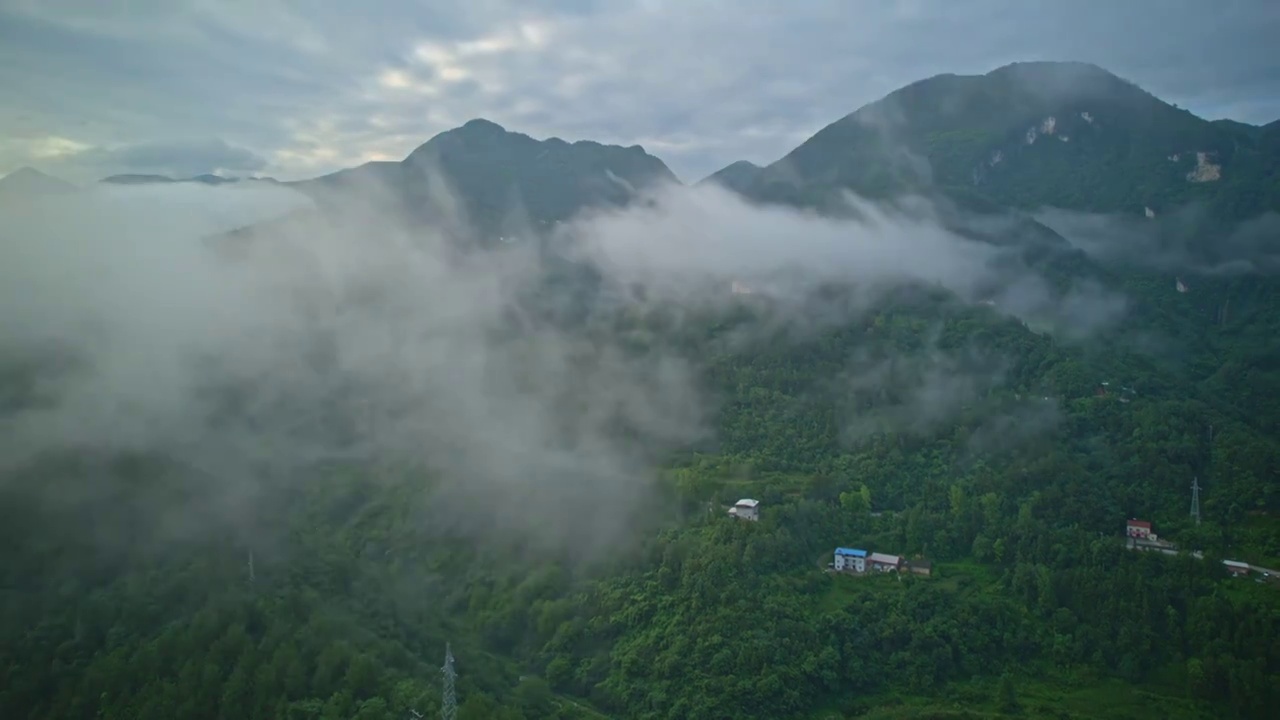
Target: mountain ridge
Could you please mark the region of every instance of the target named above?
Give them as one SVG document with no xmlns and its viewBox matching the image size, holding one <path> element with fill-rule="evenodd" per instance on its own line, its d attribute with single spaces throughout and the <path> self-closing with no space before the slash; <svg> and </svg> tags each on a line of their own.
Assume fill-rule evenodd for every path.
<svg viewBox="0 0 1280 720">
<path fill-rule="evenodd" d="M 75 191 L 79 189 L 76 185 L 28 166 L 24 166 L 0 178 L 0 193 L 11 195 L 46 194 L 57 194 Z"/>
<path fill-rule="evenodd" d="M 1161 212 L 1193 202 L 1208 203 L 1220 217 L 1242 217 L 1280 207 L 1280 195 L 1273 185 L 1258 193 L 1247 192 L 1251 184 L 1267 184 L 1266 166 L 1278 159 L 1265 143 L 1271 125 L 1256 129 L 1236 123 L 1204 120 L 1093 64 L 1037 62 L 1008 64 L 981 75 L 941 74 L 911 83 L 832 122 L 778 160 L 748 178 L 735 171 L 735 189 L 755 200 L 810 205 L 840 189 L 876 196 L 914 191 L 965 192 L 980 194 L 1001 205 L 1029 209 L 1051 206 L 1096 212 Z"/>
<path fill-rule="evenodd" d="M 187 178 L 176 178 L 166 175 L 156 174 L 124 173 L 112 175 L 102 178 L 97 182 L 105 184 L 128 185 L 151 184 L 198 183 L 208 185 L 220 185 L 241 182 L 263 182 L 278 183 L 279 181 L 271 177 L 250 177 L 246 178 L 232 177 L 227 177 L 211 173 L 207 173 Z"/>
<path fill-rule="evenodd" d="M 749 185 L 757 174 L 764 168 L 747 160 L 738 160 L 718 170 L 698 181 L 697 185 L 716 183 L 728 188 L 736 190 Z"/>
<path fill-rule="evenodd" d="M 569 142 L 554 136 L 540 141 L 522 133 L 513 132 L 492 121 L 477 117 L 458 127 L 438 133 L 398 161 L 377 161 L 306 180 L 283 183 L 326 201 L 361 182 L 379 183 L 394 190 L 392 202 L 410 208 L 422 218 L 438 222 L 458 222 L 438 208 L 450 196 L 461 201 L 462 223 L 487 238 L 518 234 L 566 220 L 585 208 L 625 206 L 645 190 L 664 183 L 680 183 L 664 162 L 638 145 L 625 147 L 584 140 Z"/>
</svg>

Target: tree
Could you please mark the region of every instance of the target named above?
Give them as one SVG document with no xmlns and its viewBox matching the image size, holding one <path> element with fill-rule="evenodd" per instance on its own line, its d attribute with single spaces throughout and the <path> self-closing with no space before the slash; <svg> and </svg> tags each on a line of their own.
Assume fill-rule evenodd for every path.
<svg viewBox="0 0 1280 720">
<path fill-rule="evenodd" d="M 534 718 L 547 717 L 554 713 L 556 706 L 553 694 L 548 684 L 544 679 L 536 677 L 528 677 L 521 681 L 514 690 L 515 705 L 527 715 Z"/>
<path fill-rule="evenodd" d="M 1190 658 L 1186 663 L 1187 686 L 1192 697 L 1201 697 L 1207 694 L 1207 681 L 1203 664 L 1198 658 Z"/>
<path fill-rule="evenodd" d="M 1000 677 L 997 695 L 997 704 L 1001 712 L 1010 713 L 1018 712 L 1019 705 L 1013 680 L 1010 674 L 1006 671 Z"/>
</svg>

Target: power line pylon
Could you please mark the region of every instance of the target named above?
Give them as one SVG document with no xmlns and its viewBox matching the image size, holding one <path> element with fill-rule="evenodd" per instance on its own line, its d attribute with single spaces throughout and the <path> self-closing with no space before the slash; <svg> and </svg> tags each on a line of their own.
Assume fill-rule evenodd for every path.
<svg viewBox="0 0 1280 720">
<path fill-rule="evenodd" d="M 441 720 L 456 720 L 457 712 L 457 705 L 455 691 L 456 672 L 454 668 L 454 659 L 452 655 L 450 646 L 447 642 L 445 662 L 441 670 L 443 677 L 443 693 L 441 709 Z"/>
<path fill-rule="evenodd" d="M 1194 478 L 1192 488 L 1193 493 L 1191 505 L 1191 515 L 1197 525 L 1200 524 L 1201 517 L 1200 508 L 1200 498 L 1199 493 L 1201 488 L 1198 484 L 1198 478 Z"/>
</svg>

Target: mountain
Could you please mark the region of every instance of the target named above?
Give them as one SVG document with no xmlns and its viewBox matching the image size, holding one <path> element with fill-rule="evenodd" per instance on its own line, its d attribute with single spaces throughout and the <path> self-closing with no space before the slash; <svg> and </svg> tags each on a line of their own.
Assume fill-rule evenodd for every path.
<svg viewBox="0 0 1280 720">
<path fill-rule="evenodd" d="M 240 178 L 227 178 L 213 174 L 203 174 L 190 178 L 190 181 L 197 182 L 205 184 L 214 185 L 237 182 Z"/>
<path fill-rule="evenodd" d="M 1228 131 L 1250 137 L 1256 140 L 1260 136 L 1263 131 L 1263 126 L 1257 126 L 1242 122 L 1230 119 L 1219 119 L 1211 121 L 1211 123 Z"/>
<path fill-rule="evenodd" d="M 625 148 L 588 141 L 569 142 L 556 138 L 537 140 L 483 119 L 474 119 L 457 128 L 437 134 L 399 162 L 373 162 L 318 178 L 289 184 L 328 202 L 358 184 L 372 182 L 393 190 L 396 199 L 435 220 L 461 220 L 484 236 L 506 236 L 563 221 L 585 208 L 625 205 L 641 191 L 660 183 L 679 182 L 665 164 L 638 145 Z M 445 218 L 453 209 L 446 196 L 458 201 L 463 218 Z"/>
<path fill-rule="evenodd" d="M 1280 156 L 1267 140 L 1268 129 L 1203 120 L 1096 66 L 1082 63 L 1029 62 L 1011 64 L 978 76 L 945 74 L 912 83 L 826 126 L 781 159 L 745 178 L 741 166 L 733 171 L 735 187 L 756 200 L 819 204 L 842 187 L 873 197 L 920 190 L 981 196 L 1001 205 L 1027 209 L 1052 206 L 1099 212 L 1160 213 L 1194 202 L 1206 203 L 1217 217 L 1240 218 L 1280 208 L 1280 185 L 1272 173 Z"/>
<path fill-rule="evenodd" d="M 548 327 L 527 305 L 491 324 L 469 312 L 466 292 L 441 316 L 407 275 L 342 275 L 339 262 L 297 265 L 336 275 L 315 293 L 272 292 L 268 302 L 296 303 L 298 326 L 280 334 L 250 333 L 221 362 L 214 346 L 191 366 L 211 418 L 197 445 L 217 449 L 222 432 L 247 439 L 251 458 L 228 457 L 220 483 L 204 468 L 181 468 L 185 447 L 113 454 L 69 448 L 0 474 L 0 717 L 39 718 L 403 718 L 452 704 L 438 680 L 446 646 L 456 659 L 458 720 L 692 720 L 764 718 L 1271 718 L 1280 700 L 1280 585 L 1258 571 L 1251 580 L 1228 576 L 1223 558 L 1280 568 L 1280 344 L 1280 286 L 1263 278 L 1205 274 L 1185 284 L 1167 271 L 1132 272 L 1072 250 L 1064 236 L 1018 212 L 1053 200 L 1060 208 L 1114 208 L 1136 227 L 1175 231 L 1124 198 L 1162 189 L 1241 215 L 1267 201 L 1262 190 L 1278 128 L 1201 122 L 1092 66 L 1032 64 L 973 77 L 942 76 L 911 85 L 827 127 L 776 164 L 736 163 L 709 178 L 757 200 L 830 208 L 844 188 L 874 197 L 923 192 L 945 226 L 994 245 L 1018 247 L 1054 281 L 1093 280 L 1137 303 L 1122 331 L 1071 342 L 921 283 L 879 296 L 830 282 L 790 307 L 728 292 L 709 308 L 658 299 L 605 308 L 589 322 Z M 450 198 L 494 235 L 633 199 L 631 188 L 675 179 L 643 150 L 528 138 L 478 120 L 434 138 L 403 161 L 370 163 L 292 186 L 337 205 L 385 183 L 389 200 L 447 222 Z M 0 409 L 54 406 L 57 369 L 19 357 L 15 371 L 0 372 Z M 1137 132 L 1177 121 L 1187 128 L 1170 143 L 1238 142 L 1216 172 L 1145 154 L 1158 139 Z M 851 576 L 829 567 L 837 546 L 899 555 L 915 569 Z M 1128 519 L 1143 518 L 1186 553 L 1133 552 L 1124 535 Z M 681 410 L 673 392 L 704 409 L 714 443 L 687 438 Z M 351 435 L 372 452 L 317 452 L 307 438 Z M 759 499 L 758 523 L 727 517 L 723 509 L 743 497 Z M 291 230 L 307 239 L 335 219 L 309 210 Z M 375 226 L 356 212 L 338 232 L 364 240 Z M 281 365 L 263 364 L 249 344 L 283 348 Z M 403 444 L 422 449 L 419 464 L 378 451 Z M 1133 186 L 1092 187 L 1107 166 Z M 1188 514 L 1191 481 L 1198 481 L 1203 519 Z M 475 503 L 457 503 L 449 488 L 474 489 Z M 617 474 L 599 456 L 616 454 L 628 472 Z M 1093 284 L 1071 299 L 1087 313 Z M 125 361 L 145 359 L 127 335 Z M 1036 180 L 1020 189 L 999 172 Z M 513 475 L 486 486 L 496 465 Z M 628 492 L 597 494 L 620 478 Z M 630 502 L 637 484 L 653 502 Z M 670 434 L 688 444 L 667 453 Z"/>
<path fill-rule="evenodd" d="M 76 186 L 63 180 L 38 171 L 29 167 L 24 167 L 7 175 L 0 179 L 0 195 L 15 196 L 55 194 L 71 192 L 78 190 Z"/>
<path fill-rule="evenodd" d="M 102 178 L 99 182 L 109 184 L 133 185 L 140 184 L 196 183 L 211 185 L 219 185 L 240 182 L 243 178 L 225 177 L 213 174 L 204 174 L 184 179 L 179 179 L 157 174 L 119 174 Z M 243 180 L 254 181 L 277 182 L 274 178 L 248 178 Z"/>
<path fill-rule="evenodd" d="M 107 184 L 141 184 L 170 183 L 179 182 L 175 179 L 167 176 L 154 174 L 118 174 L 102 178 L 99 182 Z"/>
<path fill-rule="evenodd" d="M 748 161 L 737 161 L 703 179 L 697 184 L 716 183 L 730 189 L 742 192 L 748 189 L 763 169 L 755 164 Z"/>
<path fill-rule="evenodd" d="M 1280 416 L 1264 398 L 1280 388 L 1280 376 L 1265 361 L 1274 331 L 1271 316 L 1278 311 L 1273 221 L 1265 215 L 1280 211 L 1280 123 L 1257 127 L 1234 122 L 1203 120 L 1096 66 L 1082 63 L 1014 63 L 981 75 L 940 75 L 912 83 L 828 125 L 779 160 L 757 171 L 739 163 L 720 171 L 733 180 L 725 183 L 752 200 L 831 209 L 845 189 L 880 199 L 913 192 L 946 199 L 979 216 L 1051 207 L 1091 213 L 1060 224 L 1040 215 L 1057 230 L 1091 242 L 1089 259 L 1054 253 L 1041 269 L 1063 279 L 1091 280 L 1126 294 L 1131 306 L 1114 340 L 1158 333 L 1173 345 L 1158 361 L 1190 381 L 1249 371 L 1258 393 L 1240 398 L 1236 406 L 1267 432 L 1280 426 Z M 1102 239 L 1087 237 L 1100 229 Z"/>
</svg>

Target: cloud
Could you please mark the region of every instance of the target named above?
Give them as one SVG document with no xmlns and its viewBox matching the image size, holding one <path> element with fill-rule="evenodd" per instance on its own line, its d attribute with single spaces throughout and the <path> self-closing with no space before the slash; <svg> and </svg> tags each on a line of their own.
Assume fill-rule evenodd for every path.
<svg viewBox="0 0 1280 720">
<path fill-rule="evenodd" d="M 634 500 L 647 492 L 654 451 L 698 436 L 701 408 L 689 369 L 678 355 L 627 352 L 607 338 L 570 334 L 549 324 L 522 326 L 517 301 L 539 277 L 537 255 L 524 247 L 469 260 L 455 257 L 434 234 L 392 216 L 354 206 L 322 216 L 291 212 L 308 204 L 281 188 L 99 187 L 59 203 L 35 203 L 6 217 L 0 347 L 10 411 L 1 421 L 0 453 L 9 471 L 51 449 L 169 454 L 211 478 L 232 517 L 281 481 L 298 481 L 325 461 L 429 468 L 452 512 L 428 523 L 433 527 L 469 532 L 506 531 L 560 548 L 604 546 L 624 533 Z M 208 234 L 270 217 L 250 242 L 209 242 Z"/>
<path fill-rule="evenodd" d="M 463 253 L 438 234 L 395 212 L 384 188 L 352 186 L 342 200 L 321 208 L 282 187 L 253 185 L 181 186 L 102 186 L 61 198 L 46 197 L 5 211 L 6 243 L 0 247 L 0 455 L 8 472 L 50 451 L 161 453 L 199 470 L 201 501 L 168 509 L 204 523 L 237 518 L 283 483 L 310 482 L 325 464 L 354 463 L 364 473 L 424 468 L 423 491 L 439 493 L 423 527 L 462 533 L 505 532 L 541 548 L 603 550 L 624 539 L 650 495 L 655 466 L 668 452 L 706 438 L 714 398 L 706 392 L 700 362 L 669 338 L 620 335 L 608 302 L 594 301 L 574 320 L 543 312 L 530 300 L 565 287 L 564 276 L 549 282 L 546 250 L 531 242 Z M 717 188 L 665 188 L 632 209 L 584 215 L 550 241 L 599 273 L 603 289 L 638 312 L 675 306 L 714 312 L 745 301 L 729 290 L 732 279 L 744 280 L 789 325 L 849 322 L 902 283 L 942 287 L 970 300 L 1001 286 L 1035 286 L 1035 273 L 1008 260 L 1007 250 L 951 235 L 921 206 L 879 207 L 851 198 L 857 218 L 838 221 L 785 210 L 753 207 Z M 923 431 L 936 425 L 985 387 L 975 359 L 958 356 L 920 369 L 915 398 L 899 407 L 893 421 Z M 813 292 L 826 282 L 853 286 L 850 298 L 814 313 Z M 864 388 L 879 376 L 855 364 Z M 228 237 L 216 234 L 251 223 L 260 223 Z"/>
<path fill-rule="evenodd" d="M 115 147 L 87 149 L 59 157 L 62 163 L 73 163 L 85 168 L 96 168 L 105 175 L 130 172 L 166 175 L 175 178 L 187 178 L 205 174 L 216 174 L 242 176 L 254 174 L 268 166 L 265 159 L 244 148 L 232 146 L 220 139 L 148 142 Z"/>
<path fill-rule="evenodd" d="M 584 254 L 627 283 L 641 283 L 651 292 L 685 293 L 712 281 L 727 287 L 731 279 L 766 290 L 784 289 L 788 275 L 804 277 L 804 284 L 834 280 L 860 282 L 916 280 L 941 284 L 965 297 L 973 297 L 983 278 L 992 273 L 986 266 L 995 253 L 991 246 L 965 240 L 940 227 L 936 219 L 928 214 L 905 214 L 849 196 L 848 204 L 863 217 L 859 223 L 778 207 L 748 208 L 740 197 L 713 184 L 691 188 L 668 188 L 657 194 L 652 203 L 626 213 L 607 213 L 585 219 L 570 230 L 581 235 Z"/>
<path fill-rule="evenodd" d="M 817 327 L 827 320 L 815 315 L 805 293 L 817 283 L 851 283 L 857 289 L 853 305 L 839 304 L 836 315 L 843 320 L 852 312 L 864 310 L 889 289 L 911 282 L 944 288 L 966 301 L 985 303 L 1044 329 L 1073 339 L 1088 336 L 1114 323 L 1125 313 L 1124 299 L 1087 278 L 1077 278 L 1064 288 L 1056 286 L 1022 262 L 1020 246 L 1004 247 L 968 238 L 957 230 L 1008 231 L 1014 221 L 1010 218 L 957 216 L 956 208 L 940 207 L 919 197 L 882 205 L 848 194 L 839 219 L 780 207 L 747 207 L 737 195 L 712 184 L 689 188 L 666 188 L 632 211 L 587 216 L 565 231 L 577 237 L 576 250 L 626 287 L 642 286 L 646 297 L 681 303 L 716 302 L 716 290 L 734 284 L 806 310 L 807 315 L 790 319 Z"/>
<path fill-rule="evenodd" d="M 1095 62 L 1209 118 L 1240 111 L 1238 119 L 1261 123 L 1280 117 L 1276 88 L 1280 62 L 1270 49 L 1280 21 L 1264 4 L 1137 1 L 1084 12 L 1061 2 L 993 3 L 784 3 L 779 0 L 714 1 L 701 3 L 577 1 L 546 2 L 482 0 L 446 9 L 403 0 L 369 3 L 356 16 L 342 3 L 269 0 L 249 5 L 190 0 L 122 9 L 82 0 L 9 0 L 0 9 L 0 137 L 19 127 L 94 147 L 139 144 L 162 136 L 219 137 L 268 159 L 267 173 L 290 179 L 328 172 L 374 156 L 400 158 L 434 134 L 479 116 L 532 135 L 642 145 L 663 158 L 685 180 L 694 180 L 737 159 L 771 163 L 820 127 L 906 83 L 940 72 L 979 73 L 1018 59 L 1074 59 Z M 30 162 L 31 155 L 20 147 L 0 149 L 0 173 Z M 1212 48 L 1198 63 L 1185 64 L 1186 47 Z"/>
<path fill-rule="evenodd" d="M 967 448 L 975 459 L 991 460 L 995 455 L 1025 448 L 1027 442 L 1046 435 L 1057 428 L 1062 419 L 1062 410 L 1058 399 L 1044 396 L 1018 395 L 1011 401 L 1006 399 L 1003 411 L 993 414 L 973 431 L 967 442 Z"/>
<path fill-rule="evenodd" d="M 1064 292 L 1055 292 L 1050 284 L 1033 275 L 1023 275 L 997 290 L 991 301 L 993 305 L 1025 321 L 1031 329 L 1056 335 L 1065 340 L 1082 340 L 1114 326 L 1128 310 L 1128 301 L 1124 296 L 1108 289 L 1096 279 L 1082 279 L 1073 284 Z"/>
<path fill-rule="evenodd" d="M 1235 224 L 1224 224 L 1210 215 L 1205 207 L 1197 204 L 1162 211 L 1154 218 L 1077 212 L 1048 207 L 1037 212 L 1037 218 L 1086 253 L 1103 260 L 1142 269 L 1173 273 L 1227 275 L 1247 273 L 1273 273 L 1280 269 L 1280 254 L 1275 247 L 1274 240 L 1280 230 L 1280 215 L 1269 212 Z"/>
<path fill-rule="evenodd" d="M 851 361 L 835 391 L 850 407 L 846 408 L 842 437 L 847 442 L 855 442 L 879 434 L 930 435 L 977 407 L 984 397 L 1004 381 L 1004 360 L 987 349 L 971 348 L 947 350 L 939 347 L 936 336 L 926 338 L 922 346 L 913 352 L 875 358 L 863 353 Z"/>
</svg>

